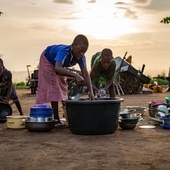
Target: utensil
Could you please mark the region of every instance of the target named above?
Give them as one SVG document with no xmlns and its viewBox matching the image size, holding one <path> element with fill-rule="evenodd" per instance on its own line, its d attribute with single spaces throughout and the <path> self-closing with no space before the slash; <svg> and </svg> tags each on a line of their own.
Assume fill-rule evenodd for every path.
<svg viewBox="0 0 170 170">
<path fill-rule="evenodd" d="M 143 106 L 126 106 L 127 109 L 135 109 L 136 110 L 135 113 L 140 113 L 141 115 L 145 115 L 144 114 L 147 110 L 147 108 Z"/>
<path fill-rule="evenodd" d="M 80 99 L 80 98 L 86 90 L 88 88 L 85 86 L 80 84 L 76 84 L 73 88 L 72 87 L 68 94 L 68 98 L 71 100 L 75 100 L 76 101 Z"/>
<path fill-rule="evenodd" d="M 119 120 L 119 126 L 123 129 L 134 129 L 136 126 L 136 124 L 127 123 L 121 122 Z"/>
<path fill-rule="evenodd" d="M 119 115 L 123 118 L 125 118 L 130 117 L 130 116 L 133 112 L 134 114 L 136 110 L 134 109 L 125 109 L 125 110 L 119 113 Z"/>
<path fill-rule="evenodd" d="M 121 122 L 128 123 L 134 123 L 134 124 L 138 123 L 139 119 L 139 117 L 128 117 L 126 118 L 120 118 Z"/>
</svg>

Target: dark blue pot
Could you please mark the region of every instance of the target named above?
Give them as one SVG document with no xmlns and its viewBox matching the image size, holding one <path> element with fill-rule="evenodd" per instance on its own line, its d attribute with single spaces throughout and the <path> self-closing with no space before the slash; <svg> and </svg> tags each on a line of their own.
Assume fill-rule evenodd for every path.
<svg viewBox="0 0 170 170">
<path fill-rule="evenodd" d="M 35 105 L 34 107 L 30 108 L 30 117 L 52 117 L 52 108 L 50 106 L 41 104 L 37 104 L 39 105 Z"/>
</svg>

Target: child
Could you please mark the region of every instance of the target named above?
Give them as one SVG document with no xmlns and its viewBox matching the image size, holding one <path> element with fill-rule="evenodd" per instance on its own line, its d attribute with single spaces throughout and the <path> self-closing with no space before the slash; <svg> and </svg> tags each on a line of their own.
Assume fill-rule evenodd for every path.
<svg viewBox="0 0 170 170">
<path fill-rule="evenodd" d="M 65 127 L 65 125 L 61 122 L 59 118 L 58 107 L 58 102 L 61 102 L 62 100 L 67 98 L 67 87 L 65 75 L 67 77 L 73 77 L 76 81 L 78 83 L 85 83 L 89 91 L 89 99 L 93 101 L 94 97 L 93 90 L 90 77 L 86 67 L 86 59 L 84 55 L 87 50 L 89 45 L 88 40 L 84 35 L 78 34 L 74 39 L 72 44 L 70 45 L 63 45 L 63 44 L 48 46 L 42 53 L 40 59 L 39 71 L 38 80 L 38 86 L 36 100 L 36 104 L 41 104 L 51 102 L 51 105 L 53 110 L 54 118 L 56 121 L 56 127 Z M 66 69 L 67 67 L 71 67 L 77 64 L 77 62 L 82 72 L 82 76 L 81 76 Z"/>
<path fill-rule="evenodd" d="M 115 87 L 113 82 L 113 78 L 115 73 L 116 65 L 114 59 L 112 55 L 112 51 L 110 49 L 106 48 L 101 51 L 103 52 L 98 52 L 94 55 L 92 56 L 91 65 L 91 71 L 90 75 L 94 92 L 95 93 L 96 93 L 100 96 L 98 97 L 102 97 L 104 96 L 107 89 L 109 89 L 110 98 L 111 97 L 115 97 Z"/>
<path fill-rule="evenodd" d="M 16 94 L 16 92 L 12 83 L 12 73 L 4 67 L 4 64 L 2 59 L 0 59 L 0 101 L 4 103 L 8 104 L 10 99 L 14 102 L 21 116 L 22 115 L 23 115 L 22 109 L 20 103 Z"/>
</svg>

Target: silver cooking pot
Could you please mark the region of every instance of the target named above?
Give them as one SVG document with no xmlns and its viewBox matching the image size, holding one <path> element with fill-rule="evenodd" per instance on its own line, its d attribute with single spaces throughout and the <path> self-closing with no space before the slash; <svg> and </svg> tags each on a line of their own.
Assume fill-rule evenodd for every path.
<svg viewBox="0 0 170 170">
<path fill-rule="evenodd" d="M 52 117 L 28 117 L 27 120 L 31 122 L 47 122 L 52 121 Z"/>
<path fill-rule="evenodd" d="M 53 120 L 46 122 L 32 122 L 28 120 L 25 121 L 25 126 L 28 131 L 33 132 L 47 132 L 52 131 L 55 127 L 55 120 Z"/>
</svg>

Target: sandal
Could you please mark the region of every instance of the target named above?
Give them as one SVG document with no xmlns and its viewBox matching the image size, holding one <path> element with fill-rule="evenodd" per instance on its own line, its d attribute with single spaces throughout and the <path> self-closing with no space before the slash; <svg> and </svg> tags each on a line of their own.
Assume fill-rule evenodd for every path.
<svg viewBox="0 0 170 170">
<path fill-rule="evenodd" d="M 68 128 L 68 126 L 62 122 L 58 121 L 56 121 L 55 128 L 62 128 L 60 129 Z"/>
</svg>

